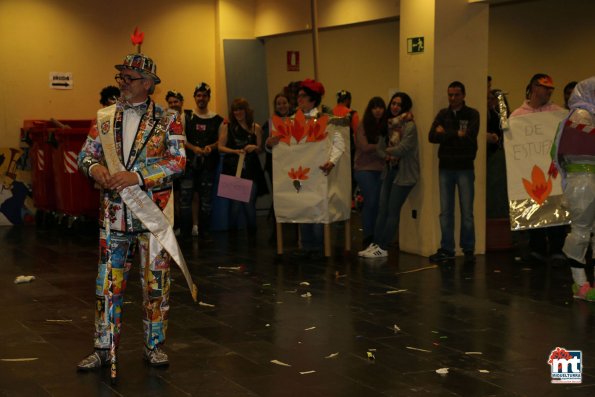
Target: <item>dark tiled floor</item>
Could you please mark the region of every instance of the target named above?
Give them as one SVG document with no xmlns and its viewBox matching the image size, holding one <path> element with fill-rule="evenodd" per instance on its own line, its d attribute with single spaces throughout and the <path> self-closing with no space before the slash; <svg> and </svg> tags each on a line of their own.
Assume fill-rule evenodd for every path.
<svg viewBox="0 0 595 397">
<path fill-rule="evenodd" d="M 127 293 L 123 336 L 119 356 L 120 380 L 111 386 L 108 372 L 77 374 L 74 364 L 91 350 L 96 241 L 93 233 L 61 233 L 58 229 L 0 228 L 0 291 L 2 324 L 0 331 L 0 396 L 308 396 L 595 396 L 595 304 L 572 301 L 569 290 L 570 276 L 567 268 L 542 265 L 531 266 L 515 261 L 515 252 L 494 253 L 479 257 L 476 266 L 464 267 L 460 258 L 452 264 L 409 273 L 429 265 L 426 258 L 392 252 L 389 261 L 364 261 L 341 251 L 340 241 L 331 260 L 299 262 L 288 257 L 277 257 L 268 240 L 270 231 L 263 223 L 258 236 L 249 238 L 242 232 L 236 234 L 218 233 L 209 245 L 186 239 L 180 242 L 199 288 L 199 299 L 216 307 L 203 307 L 192 302 L 180 272 L 175 269 L 167 348 L 171 363 L 169 369 L 149 369 L 141 358 L 142 339 L 139 279 L 133 271 Z M 583 383 L 579 385 L 551 385 L 546 359 L 551 350 L 559 346 L 583 351 Z M 23 274 L 37 276 L 31 284 L 13 284 L 14 277 Z M 287 242 L 294 240 L 293 227 L 286 226 Z M 435 373 L 439 368 L 449 368 L 447 376 Z M 287 363 L 290 367 L 274 365 L 271 359 Z M 240 266 L 239 271 L 219 268 Z M 29 361 L 7 361 L 7 359 L 33 359 Z M 334 230 L 338 241 L 342 231 Z M 310 299 L 300 296 L 310 291 Z"/>
</svg>

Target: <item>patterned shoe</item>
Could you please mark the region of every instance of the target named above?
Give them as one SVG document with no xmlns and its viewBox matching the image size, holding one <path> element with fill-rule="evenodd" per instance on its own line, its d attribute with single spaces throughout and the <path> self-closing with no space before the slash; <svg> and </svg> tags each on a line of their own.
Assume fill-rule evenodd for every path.
<svg viewBox="0 0 595 397">
<path fill-rule="evenodd" d="M 169 364 L 168 357 L 166 353 L 158 346 L 151 350 L 145 347 L 144 350 L 144 357 L 150 366 L 157 367 L 168 366 Z"/>
<path fill-rule="evenodd" d="M 371 243 L 363 250 L 358 252 L 358 256 L 363 257 L 366 252 L 374 250 L 379 247 L 376 244 L 372 243 Z"/>
<path fill-rule="evenodd" d="M 586 283 L 579 287 L 575 282 L 572 286 L 573 296 L 574 299 L 588 300 L 587 297 L 595 298 L 594 294 L 595 290 L 593 290 L 588 282 L 586 282 Z"/>
<path fill-rule="evenodd" d="M 77 370 L 82 371 L 92 371 L 98 369 L 102 367 L 108 367 L 110 363 L 109 350 L 100 349 L 96 349 L 94 352 L 85 358 L 77 364 Z"/>
<path fill-rule="evenodd" d="M 371 249 L 367 251 L 360 255 L 361 257 L 366 258 L 384 258 L 388 256 L 388 251 L 383 249 L 378 246 L 376 246 Z"/>
</svg>

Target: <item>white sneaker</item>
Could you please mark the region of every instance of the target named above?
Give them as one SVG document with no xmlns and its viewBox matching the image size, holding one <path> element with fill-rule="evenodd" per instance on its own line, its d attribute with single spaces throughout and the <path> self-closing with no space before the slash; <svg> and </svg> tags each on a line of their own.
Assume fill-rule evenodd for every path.
<svg viewBox="0 0 595 397">
<path fill-rule="evenodd" d="M 191 233 L 192 236 L 197 236 L 199 235 L 198 226 L 199 225 L 193 225 Z"/>
<path fill-rule="evenodd" d="M 380 258 L 387 257 L 388 255 L 388 251 L 386 250 L 381 249 L 381 248 L 377 246 L 373 249 L 363 253 L 361 256 L 365 258 Z"/>
<path fill-rule="evenodd" d="M 364 254 L 377 248 L 379 247 L 374 243 L 371 243 L 368 247 L 363 250 L 358 252 L 358 256 L 364 256 Z"/>
</svg>

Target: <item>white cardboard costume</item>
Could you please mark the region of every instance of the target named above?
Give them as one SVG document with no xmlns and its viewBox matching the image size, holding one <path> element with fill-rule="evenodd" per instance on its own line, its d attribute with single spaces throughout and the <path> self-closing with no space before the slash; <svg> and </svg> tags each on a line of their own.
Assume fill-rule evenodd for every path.
<svg viewBox="0 0 595 397">
<path fill-rule="evenodd" d="M 294 117 L 285 119 L 275 116 L 271 121 L 272 135 L 280 137 L 280 142 L 273 150 L 273 192 L 275 213 L 278 223 L 321 223 L 326 224 L 349 219 L 351 206 L 351 185 L 349 135 L 348 119 L 324 115 L 318 118 L 307 118 L 299 110 Z M 346 146 L 345 150 L 327 177 L 318 167 L 327 162 L 331 150 L 333 135 L 337 132 L 341 134 Z"/>
</svg>

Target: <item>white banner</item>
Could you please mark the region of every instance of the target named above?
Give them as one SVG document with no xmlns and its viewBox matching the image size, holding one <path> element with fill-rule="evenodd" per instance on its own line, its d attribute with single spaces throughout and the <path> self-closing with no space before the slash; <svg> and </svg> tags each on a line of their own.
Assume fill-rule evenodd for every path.
<svg viewBox="0 0 595 397">
<path fill-rule="evenodd" d="M 315 119 L 310 119 L 304 123 L 303 115 L 296 115 L 296 119 L 286 120 L 280 125 L 279 119 L 270 123 L 273 130 L 272 136 L 283 134 L 286 138 L 273 148 L 273 192 L 275 213 L 278 223 L 328 223 L 350 219 L 351 197 L 351 186 L 349 136 L 349 126 L 340 119 Z M 345 151 L 329 175 L 325 176 L 319 168 L 328 160 L 334 132 L 340 132 L 345 142 Z M 316 128 L 324 128 L 324 136 Z M 319 134 L 317 139 L 311 134 Z"/>
<path fill-rule="evenodd" d="M 548 173 L 552 161 L 550 152 L 559 124 L 567 114 L 568 111 L 540 112 L 509 118 L 510 129 L 504 133 L 504 146 L 506 157 L 506 164 L 511 230 L 518 230 L 560 225 L 569 223 L 568 212 L 562 208 L 562 196 L 561 177 L 553 178 Z"/>
</svg>

